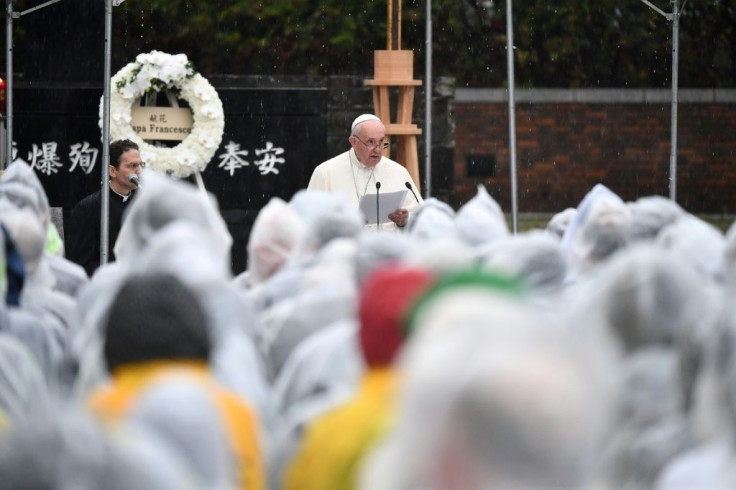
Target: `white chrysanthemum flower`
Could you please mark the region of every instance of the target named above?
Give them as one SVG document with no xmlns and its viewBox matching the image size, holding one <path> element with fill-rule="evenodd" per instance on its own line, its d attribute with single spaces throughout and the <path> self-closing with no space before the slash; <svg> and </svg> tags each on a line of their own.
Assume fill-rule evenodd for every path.
<svg viewBox="0 0 736 490">
<path fill-rule="evenodd" d="M 202 101 L 207 102 L 212 99 L 212 94 L 209 86 L 203 83 L 199 83 L 193 88 L 194 95 Z"/>
<path fill-rule="evenodd" d="M 150 65 L 144 65 L 141 69 L 136 78 L 135 83 L 146 84 L 144 85 L 149 85 L 154 78 L 157 78 L 158 74 L 156 70 Z"/>
<path fill-rule="evenodd" d="M 186 66 L 188 62 L 188 57 L 184 54 L 179 54 L 171 56 L 172 62 L 181 66 Z"/>
<path fill-rule="evenodd" d="M 140 152 L 140 154 L 142 161 L 146 162 L 146 164 L 150 164 L 156 161 L 157 159 L 157 155 L 153 152 L 149 152 L 144 150 Z"/>
<path fill-rule="evenodd" d="M 129 83 L 122 87 L 119 91 L 125 99 L 132 99 L 136 98 L 139 94 L 139 90 L 136 84 L 131 84 Z"/>
<path fill-rule="evenodd" d="M 133 120 L 132 119 L 131 115 L 128 113 L 121 113 L 117 112 L 113 114 L 112 113 L 111 117 L 114 122 L 119 123 L 123 122 L 125 123 L 129 123 Z"/>
<path fill-rule="evenodd" d="M 216 146 L 216 143 L 215 138 L 210 135 L 206 133 L 200 133 L 198 137 L 198 142 L 204 147 L 210 149 Z"/>
<path fill-rule="evenodd" d="M 190 151 L 185 150 L 178 153 L 176 157 L 176 161 L 181 165 L 189 167 L 196 165 L 198 159 L 196 155 Z"/>
<path fill-rule="evenodd" d="M 220 112 L 215 104 L 206 104 L 201 108 L 201 112 L 205 117 L 210 118 L 215 118 Z"/>
</svg>

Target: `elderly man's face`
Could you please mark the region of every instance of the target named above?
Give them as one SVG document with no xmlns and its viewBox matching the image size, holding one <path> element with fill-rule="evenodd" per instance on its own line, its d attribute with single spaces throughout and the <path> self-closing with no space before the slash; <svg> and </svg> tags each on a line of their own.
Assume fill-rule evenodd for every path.
<svg viewBox="0 0 736 490">
<path fill-rule="evenodd" d="M 373 120 L 363 122 L 359 125 L 357 135 L 351 135 L 349 140 L 358 159 L 362 164 L 371 167 L 376 165 L 382 159 L 382 149 L 385 138 L 385 130 L 381 122 Z"/>
</svg>

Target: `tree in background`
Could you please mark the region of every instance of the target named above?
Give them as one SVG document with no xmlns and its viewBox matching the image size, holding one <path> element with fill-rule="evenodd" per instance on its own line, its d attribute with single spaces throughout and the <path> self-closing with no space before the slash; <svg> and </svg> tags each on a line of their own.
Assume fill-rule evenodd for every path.
<svg viewBox="0 0 736 490">
<path fill-rule="evenodd" d="M 113 71 L 119 69 L 137 54 L 155 49 L 173 53 L 185 53 L 206 76 L 221 74 L 252 75 L 349 75 L 371 77 L 373 70 L 373 51 L 386 47 L 386 1 L 327 0 L 128 0 L 114 10 Z M 579 0 L 572 2 L 514 1 L 514 31 L 517 86 L 524 87 L 670 87 L 672 24 L 638 0 Z M 506 2 L 502 0 L 433 0 L 433 75 L 454 77 L 459 87 L 500 87 L 506 84 Z M 680 21 L 680 86 L 685 88 L 736 87 L 736 3 L 728 0 L 689 0 Z M 402 48 L 415 50 L 415 73 L 424 75 L 426 5 L 423 0 L 403 0 Z M 74 15 L 73 1 L 65 0 L 51 7 L 63 14 Z M 37 5 L 41 0 L 15 0 L 17 11 Z M 24 22 L 19 22 L 14 34 L 16 47 L 23 43 Z M 652 0 L 664 11 L 671 10 L 670 0 Z M 17 71 L 22 71 L 24 60 L 16 56 Z"/>
</svg>

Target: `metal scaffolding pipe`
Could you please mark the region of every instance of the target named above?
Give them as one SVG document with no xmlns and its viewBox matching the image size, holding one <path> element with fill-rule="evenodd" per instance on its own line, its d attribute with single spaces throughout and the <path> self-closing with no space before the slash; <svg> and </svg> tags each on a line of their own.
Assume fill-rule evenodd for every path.
<svg viewBox="0 0 736 490">
<path fill-rule="evenodd" d="M 515 93 L 513 41 L 512 0 L 507 0 L 506 4 L 507 38 L 507 64 L 509 92 L 508 102 L 509 118 L 509 142 L 512 204 L 512 224 L 513 232 L 516 233 L 518 229 L 518 205 L 517 184 L 516 151 L 516 135 L 515 112 Z"/>
<path fill-rule="evenodd" d="M 100 264 L 104 266 L 108 261 L 109 225 L 109 210 L 108 169 L 110 158 L 109 154 L 110 132 L 110 102 L 111 96 L 110 92 L 111 64 L 112 10 L 112 0 L 105 0 L 105 24 L 104 59 L 103 102 L 102 141 L 101 188 L 101 216 L 100 239 Z"/>
<path fill-rule="evenodd" d="M 432 66 L 432 0 L 426 0 L 426 19 L 425 64 L 426 62 L 425 71 L 426 84 L 425 95 L 425 176 L 426 181 L 425 186 L 425 198 L 431 197 L 431 189 L 432 133 Z"/>
<path fill-rule="evenodd" d="M 678 103 L 679 53 L 679 23 L 678 0 L 672 0 L 673 11 L 672 14 L 672 30 L 672 89 L 671 112 L 671 134 L 670 157 L 670 179 L 669 181 L 670 199 L 676 202 L 677 182 L 677 153 Z"/>
<path fill-rule="evenodd" d="M 9 165 L 12 161 L 13 102 L 13 45 L 12 41 L 13 21 L 13 0 L 6 0 L 6 105 L 5 162 L 5 166 Z"/>
</svg>

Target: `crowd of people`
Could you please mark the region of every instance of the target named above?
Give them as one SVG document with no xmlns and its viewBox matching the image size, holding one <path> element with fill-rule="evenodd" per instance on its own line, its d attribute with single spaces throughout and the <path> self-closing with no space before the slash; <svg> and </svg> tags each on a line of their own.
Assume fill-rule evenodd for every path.
<svg viewBox="0 0 736 490">
<path fill-rule="evenodd" d="M 248 270 L 233 276 L 230 265 L 231 238 L 212 195 L 149 169 L 140 172 L 143 185 L 130 205 L 114 246 L 115 261 L 100 266 L 90 278 L 84 269 L 64 258 L 63 247 L 48 247 L 53 231 L 48 200 L 32 168 L 16 161 L 0 177 L 1 268 L 0 353 L 0 487 L 16 489 L 366 489 L 375 490 L 728 489 L 736 487 L 736 316 L 730 306 L 736 274 L 736 228 L 724 233 L 661 196 L 648 196 L 629 203 L 599 184 L 575 207 L 558 212 L 543 228 L 511 234 L 501 207 L 480 185 L 476 195 L 457 210 L 428 197 L 389 233 L 367 229 L 355 204 L 342 195 L 304 189 L 287 201 L 274 197 L 256 216 L 247 246 Z"/>
</svg>

